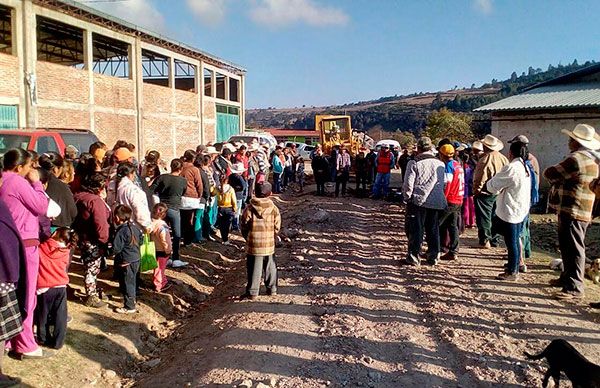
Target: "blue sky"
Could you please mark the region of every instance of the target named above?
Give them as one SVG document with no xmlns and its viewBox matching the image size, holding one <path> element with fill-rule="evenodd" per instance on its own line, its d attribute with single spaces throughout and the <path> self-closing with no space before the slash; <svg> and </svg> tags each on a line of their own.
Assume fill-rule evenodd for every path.
<svg viewBox="0 0 600 388">
<path fill-rule="evenodd" d="M 576 58 L 582 63 L 587 60 L 600 60 L 599 26 L 600 1 L 520 0 L 413 0 L 118 0 L 111 4 L 97 3 L 90 4 L 103 10 L 241 65 L 247 69 L 246 99 L 248 108 L 271 107 L 319 106 L 373 99 L 385 96 L 423 91 L 435 91 L 489 82 L 492 78 L 506 79 L 515 69 L 519 74 L 530 66 L 546 69 L 548 64 L 569 63 Z"/>
</svg>

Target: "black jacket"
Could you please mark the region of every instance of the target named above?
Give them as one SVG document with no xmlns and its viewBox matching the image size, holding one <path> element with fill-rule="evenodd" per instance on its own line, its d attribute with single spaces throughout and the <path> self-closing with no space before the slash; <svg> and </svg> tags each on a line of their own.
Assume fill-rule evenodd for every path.
<svg viewBox="0 0 600 388">
<path fill-rule="evenodd" d="M 329 163 L 325 156 L 315 156 L 312 161 L 311 165 L 315 179 L 320 180 L 325 179 L 329 174 Z"/>
<path fill-rule="evenodd" d="M 203 203 L 207 203 L 211 196 L 211 187 L 209 178 L 207 172 L 200 168 L 200 173 L 202 181 L 203 187 L 203 191 L 202 195 Z"/>
<path fill-rule="evenodd" d="M 115 256 L 115 265 L 118 265 L 122 263 L 131 263 L 140 261 L 141 257 L 140 248 L 143 236 L 141 231 L 137 226 L 127 221 L 126 223 L 119 225 L 116 230 L 113 244 L 113 248 Z"/>
<path fill-rule="evenodd" d="M 63 182 L 50 173 L 48 181 L 48 185 L 45 193 L 61 207 L 61 214 L 52 221 L 52 226 L 59 227 L 65 227 L 70 228 L 77 214 L 77 208 L 71 191 L 68 185 Z"/>
</svg>

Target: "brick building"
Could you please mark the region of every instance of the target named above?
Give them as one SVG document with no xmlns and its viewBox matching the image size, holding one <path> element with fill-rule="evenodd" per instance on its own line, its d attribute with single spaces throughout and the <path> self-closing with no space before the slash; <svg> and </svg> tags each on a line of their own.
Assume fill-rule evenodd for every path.
<svg viewBox="0 0 600 388">
<path fill-rule="evenodd" d="M 244 100 L 245 70 L 235 64 L 153 33 L 70 0 L 0 0 L 0 128 L 66 128 L 89 129 L 110 146 L 118 139 L 124 139 L 136 145 L 140 155 L 149 149 L 157 149 L 167 158 L 182 154 L 185 149 L 194 148 L 201 143 L 221 141 L 244 128 Z"/>
</svg>

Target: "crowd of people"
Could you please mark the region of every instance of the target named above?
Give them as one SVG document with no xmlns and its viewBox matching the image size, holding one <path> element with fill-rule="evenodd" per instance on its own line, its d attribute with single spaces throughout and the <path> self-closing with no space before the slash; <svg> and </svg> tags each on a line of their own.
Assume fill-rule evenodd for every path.
<svg viewBox="0 0 600 388">
<path fill-rule="evenodd" d="M 277 268 L 274 257 L 276 236 L 281 226 L 281 215 L 269 196 L 283 191 L 293 184 L 304 189 L 304 161 L 292 144 L 289 148 L 280 143 L 273 151 L 267 144 L 209 144 L 185 151 L 181 157 L 171 160 L 168 167 L 157 150 L 148 151 L 141 162 L 136 161 L 134 145 L 119 140 L 110 150 L 103 142 L 95 142 L 86 153 L 66 152 L 64 157 L 54 151 L 42 154 L 15 148 L 4 153 L 0 190 L 0 339 L 9 353 L 21 359 L 49 357 L 64 345 L 69 317 L 67 309 L 68 270 L 74 256 L 83 266 L 85 305 L 93 309 L 106 306 L 97 278 L 101 271 L 108 270 L 107 258 L 113 258 L 113 272 L 123 298 L 123 306 L 114 309 L 118 314 L 136 314 L 140 274 L 141 245 L 154 241 L 156 262 L 151 283 L 144 287 L 162 293 L 171 286 L 165 273 L 166 267 L 181 268 L 189 264 L 181 259 L 180 247 L 214 240 L 230 247 L 230 233 L 238 231 L 246 241 L 248 283 L 243 298 L 256 299 L 263 278 L 268 296 L 277 294 Z M 461 233 L 467 228 L 476 228 L 481 249 L 497 247 L 501 236 L 507 248 L 507 263 L 497 279 L 515 282 L 527 270 L 526 259 L 531 256 L 529 213 L 539 199 L 540 166 L 529 150 L 529 139 L 522 135 L 509 140 L 507 156 L 503 155 L 504 142 L 489 134 L 470 146 L 443 138 L 436 147 L 428 136 L 419 139 L 415 150 L 392 150 L 385 144 L 378 150 L 362 150 L 353 158 L 343 146 L 336 146 L 328 156 L 318 144 L 310 157 L 318 196 L 325 195 L 325 182 L 335 182 L 335 196 L 345 196 L 351 170 L 356 173 L 356 191 L 377 198 L 388 196 L 391 170 L 398 167 L 402 174 L 402 201 L 406 204 L 407 264 L 416 266 L 458 259 Z M 552 285 L 561 287 L 558 298 L 581 298 L 586 258 L 584 240 L 600 185 L 598 172 L 600 142 L 593 126 L 582 124 L 564 132 L 569 138 L 569 154 L 564 161 L 543 171 L 543 175 L 553 188 L 549 201 L 558 214 L 559 241 L 564 268 Z M 0 374 L 0 384 L 10 384 L 11 379 Z M 427 240 L 427 251 L 422 253 L 423 240 Z"/>
<path fill-rule="evenodd" d="M 230 231 L 238 231 L 245 238 L 248 263 L 248 282 L 244 298 L 255 299 L 259 292 L 261 279 L 264 275 L 267 294 L 274 295 L 277 291 L 277 271 L 274 259 L 275 239 L 281 224 L 280 212 L 269 197 L 273 190 L 268 178 L 272 172 L 277 192 L 284 189 L 292 181 L 303 182 L 298 173 L 304 174 L 302 160 L 292 148 L 278 147 L 273 151 L 261 144 L 209 144 L 199 146 L 170 161 L 168 168 L 157 150 L 148 151 L 141 162 L 136 161 L 134 145 L 119 140 L 110 150 L 102 141 L 92 144 L 86 153 L 65 152 L 64 157 L 54 151 L 42 154 L 18 148 L 9 150 L 3 155 L 0 191 L 0 339 L 11 356 L 21 359 L 50 357 L 64 345 L 68 324 L 67 297 L 70 264 L 74 259 L 82 264 L 85 296 L 82 301 L 89 308 L 101 308 L 107 305 L 97 278 L 101 271 L 111 270 L 106 260 L 113 257 L 113 279 L 118 281 L 124 304 L 114 310 L 117 314 L 137 313 L 136 297 L 141 286 L 156 292 L 165 292 L 171 285 L 165 273 L 166 267 L 181 268 L 189 264 L 181 258 L 180 247 L 211 240 L 230 246 Z M 142 285 L 140 274 L 142 247 L 154 242 L 156 263 L 151 284 Z M 0 386 L 10 386 L 14 381 L 0 374 Z M 275 168 L 278 161 L 283 166 L 281 173 Z"/>
</svg>

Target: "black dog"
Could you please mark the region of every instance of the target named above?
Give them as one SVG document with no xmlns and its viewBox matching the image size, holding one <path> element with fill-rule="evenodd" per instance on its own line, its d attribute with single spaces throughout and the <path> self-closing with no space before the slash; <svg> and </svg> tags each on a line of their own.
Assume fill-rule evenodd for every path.
<svg viewBox="0 0 600 388">
<path fill-rule="evenodd" d="M 525 355 L 532 360 L 547 359 L 549 365 L 549 369 L 544 376 L 542 387 L 547 388 L 550 377 L 554 379 L 556 387 L 559 387 L 561 371 L 565 373 L 572 383 L 574 388 L 600 388 L 600 366 L 594 364 L 590 362 L 570 344 L 566 341 L 561 339 L 554 339 L 539 355 L 532 355 L 526 352 Z"/>
</svg>

